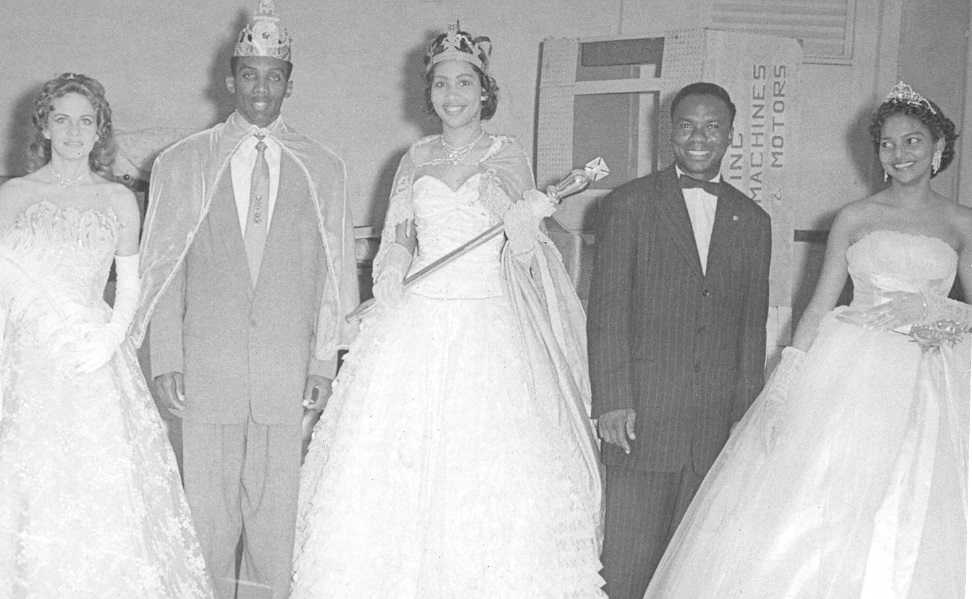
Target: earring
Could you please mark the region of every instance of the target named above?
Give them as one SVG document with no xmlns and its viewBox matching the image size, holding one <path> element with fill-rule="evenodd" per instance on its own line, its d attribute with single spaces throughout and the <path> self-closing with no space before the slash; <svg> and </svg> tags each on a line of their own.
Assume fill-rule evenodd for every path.
<svg viewBox="0 0 972 599">
<path fill-rule="evenodd" d="M 943 151 L 940 149 L 934 153 L 932 161 L 932 167 L 931 174 L 934 176 L 939 172 L 942 158 Z"/>
<path fill-rule="evenodd" d="M 887 171 L 885 169 L 883 172 L 884 177 L 884 182 L 888 182 L 890 178 L 890 177 Z"/>
</svg>

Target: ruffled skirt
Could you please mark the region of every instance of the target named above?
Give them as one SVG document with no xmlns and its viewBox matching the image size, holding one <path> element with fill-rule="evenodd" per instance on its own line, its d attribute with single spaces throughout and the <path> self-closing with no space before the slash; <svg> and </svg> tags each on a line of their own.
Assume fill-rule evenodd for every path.
<svg viewBox="0 0 972 599">
<path fill-rule="evenodd" d="M 301 475 L 293 598 L 392 597 L 450 598 L 603 597 L 592 517 L 572 485 L 572 472 L 585 468 L 567 449 L 569 430 L 550 421 L 532 400 L 527 386 L 521 344 L 506 298 L 438 299 L 409 294 L 402 305 L 368 320 L 346 359 L 332 396 L 315 431 Z"/>
</svg>

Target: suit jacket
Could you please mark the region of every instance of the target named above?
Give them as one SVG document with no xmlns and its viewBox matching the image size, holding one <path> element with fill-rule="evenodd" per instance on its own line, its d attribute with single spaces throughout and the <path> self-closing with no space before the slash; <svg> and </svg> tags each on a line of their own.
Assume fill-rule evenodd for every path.
<svg viewBox="0 0 972 599">
<path fill-rule="evenodd" d="M 282 154 L 278 193 L 256 287 L 251 284 L 246 253 L 228 169 L 216 184 L 212 205 L 172 281 L 160 297 L 151 321 L 150 338 L 153 376 L 172 371 L 183 372 L 187 402 L 182 417 L 195 422 L 228 424 L 245 422 L 250 414 L 261 424 L 301 424 L 302 398 L 307 373 L 333 375 L 333 366 L 314 359 L 315 333 L 323 287 L 327 281 L 327 263 L 311 195 L 299 165 L 286 153 Z"/>
<path fill-rule="evenodd" d="M 629 455 L 613 445 L 602 444 L 602 459 L 606 464 L 646 471 L 676 471 L 691 461 L 695 471 L 704 475 L 727 440 L 730 425 L 741 418 L 763 385 L 771 239 L 770 218 L 757 204 L 727 183 L 718 199 L 706 270 L 703 275 L 689 216 L 673 164 L 666 169 L 635 180 L 612 191 L 600 204 L 588 314 L 589 355 L 593 395 L 593 418 L 616 409 L 633 408 L 636 413 L 636 439 Z"/>
</svg>

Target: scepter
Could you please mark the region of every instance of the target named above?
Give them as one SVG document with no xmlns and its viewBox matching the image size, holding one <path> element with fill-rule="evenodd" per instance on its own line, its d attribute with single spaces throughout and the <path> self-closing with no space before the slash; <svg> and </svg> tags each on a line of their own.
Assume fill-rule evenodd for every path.
<svg viewBox="0 0 972 599">
<path fill-rule="evenodd" d="M 558 205 L 564 198 L 579 193 L 588 187 L 591 182 L 597 181 L 608 175 L 610 171 L 603 159 L 599 157 L 587 163 L 583 169 L 575 168 L 568 175 L 555 185 L 549 185 L 546 189 L 546 195 L 554 205 Z M 501 222 L 488 229 L 467 242 L 442 256 L 419 271 L 407 276 L 403 281 L 403 287 L 407 288 L 428 276 L 467 253 L 479 247 L 502 233 L 505 225 Z M 346 321 L 350 321 L 367 313 L 372 309 L 375 302 L 373 298 L 361 304 L 353 311 L 346 316 Z"/>
</svg>

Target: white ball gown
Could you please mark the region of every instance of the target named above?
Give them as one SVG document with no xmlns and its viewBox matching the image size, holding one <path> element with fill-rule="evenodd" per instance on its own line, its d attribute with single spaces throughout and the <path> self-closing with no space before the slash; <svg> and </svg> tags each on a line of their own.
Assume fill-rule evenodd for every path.
<svg viewBox="0 0 972 599">
<path fill-rule="evenodd" d="M 301 475 L 292 598 L 487 598 L 602 597 L 599 573 L 600 473 L 588 413 L 570 404 L 530 356 L 509 290 L 500 236 L 410 288 L 401 304 L 368 319 L 350 350 L 314 435 Z M 523 150 L 508 138 L 497 137 L 480 170 L 455 190 L 431 175 L 415 175 L 424 145 L 438 137 L 419 141 L 402 162 L 398 195 L 392 201 L 388 222 L 414 216 L 420 248 L 411 268 L 412 273 L 498 222 L 492 207 L 509 200 L 507 167 L 530 174 Z M 553 292 L 550 303 L 577 301 Z"/>
<path fill-rule="evenodd" d="M 131 341 L 123 342 L 107 365 L 90 374 L 77 374 L 71 355 L 85 324 L 106 323 L 111 313 L 102 296 L 117 243 L 119 223 L 111 210 L 61 208 L 45 200 L 29 206 L 0 241 L 0 306 L 5 317 L 0 365 L 0 598 L 100 598 L 189 599 L 213 597 L 173 453 L 139 367 Z"/>
<path fill-rule="evenodd" d="M 776 444 L 767 455 L 760 426 L 764 397 L 758 398 L 714 465 L 669 547 L 645 595 L 651 598 L 798 598 L 941 599 L 965 597 L 969 412 L 970 341 L 968 332 L 954 345 L 925 351 L 907 335 L 894 331 L 873 331 L 836 319 L 841 307 L 825 317 L 787 396 Z M 855 290 L 852 307 L 876 306 L 887 292 L 900 291 L 947 295 L 956 274 L 957 256 L 953 249 L 941 239 L 878 229 L 852 245 L 846 255 Z"/>
</svg>

